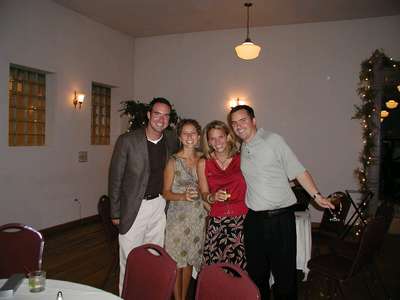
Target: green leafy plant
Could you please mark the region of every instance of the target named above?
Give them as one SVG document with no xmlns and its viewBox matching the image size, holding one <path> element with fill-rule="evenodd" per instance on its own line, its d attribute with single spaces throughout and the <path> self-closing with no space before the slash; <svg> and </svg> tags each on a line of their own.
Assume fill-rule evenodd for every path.
<svg viewBox="0 0 400 300">
<path fill-rule="evenodd" d="M 148 122 L 147 113 L 149 109 L 149 103 L 144 103 L 138 100 L 128 100 L 121 102 L 121 109 L 118 111 L 122 112 L 120 116 L 126 115 L 129 119 L 129 126 L 128 131 L 130 131 L 142 127 L 146 126 L 147 122 Z M 170 123 L 167 129 L 174 129 L 179 120 L 179 117 L 175 109 L 172 109 L 170 115 Z"/>
</svg>

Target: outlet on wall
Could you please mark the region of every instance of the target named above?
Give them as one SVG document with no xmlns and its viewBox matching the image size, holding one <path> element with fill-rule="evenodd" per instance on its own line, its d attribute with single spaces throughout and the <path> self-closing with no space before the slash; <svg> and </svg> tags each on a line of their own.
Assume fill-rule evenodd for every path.
<svg viewBox="0 0 400 300">
<path fill-rule="evenodd" d="M 87 162 L 88 160 L 88 152 L 86 151 L 79 151 L 78 154 L 78 161 L 81 162 Z"/>
</svg>

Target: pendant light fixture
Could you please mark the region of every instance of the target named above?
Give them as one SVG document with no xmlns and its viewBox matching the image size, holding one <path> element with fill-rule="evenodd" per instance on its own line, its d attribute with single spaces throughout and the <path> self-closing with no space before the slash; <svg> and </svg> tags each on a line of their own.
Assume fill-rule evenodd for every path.
<svg viewBox="0 0 400 300">
<path fill-rule="evenodd" d="M 397 108 L 398 104 L 398 102 L 393 99 L 389 100 L 385 103 L 387 108 L 392 109 L 393 109 Z"/>
<path fill-rule="evenodd" d="M 249 36 L 249 10 L 252 5 L 252 3 L 245 3 L 244 5 L 247 9 L 247 35 L 246 39 L 242 44 L 235 47 L 235 50 L 238 57 L 245 60 L 250 60 L 254 59 L 258 57 L 261 50 L 261 47 L 257 45 L 252 42 Z"/>
</svg>

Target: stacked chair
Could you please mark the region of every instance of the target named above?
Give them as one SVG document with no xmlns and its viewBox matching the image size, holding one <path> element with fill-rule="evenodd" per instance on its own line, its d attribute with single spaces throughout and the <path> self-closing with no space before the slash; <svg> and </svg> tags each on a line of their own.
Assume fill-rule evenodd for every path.
<svg viewBox="0 0 400 300">
<path fill-rule="evenodd" d="M 377 280 L 381 282 L 385 295 L 385 299 L 390 299 L 377 270 L 375 262 L 383 243 L 393 217 L 393 209 L 381 207 L 375 217 L 366 223 L 358 243 L 351 243 L 338 239 L 334 243 L 329 254 L 321 255 L 314 257 L 309 261 L 308 266 L 310 270 L 309 277 L 309 284 L 307 294 L 309 296 L 310 291 L 320 289 L 320 296 L 328 297 L 333 298 L 338 296 L 342 299 L 354 299 L 349 293 L 355 292 L 360 298 L 379 299 L 376 294 L 377 290 L 372 287 L 372 282 L 368 280 L 374 275 Z M 321 283 L 318 283 L 318 279 L 327 283 L 326 287 L 321 290 Z M 366 295 L 361 296 L 362 292 Z"/>
<path fill-rule="evenodd" d="M 0 278 L 7 278 L 16 273 L 24 273 L 26 274 L 32 271 L 41 269 L 44 244 L 43 238 L 40 232 L 26 225 L 15 223 L 11 223 L 0 226 Z"/>
<path fill-rule="evenodd" d="M 314 254 L 320 254 L 323 247 L 328 245 L 334 240 L 338 238 L 343 234 L 346 229 L 346 218 L 348 214 L 350 207 L 351 203 L 346 193 L 339 191 L 327 196 L 330 197 L 335 197 L 341 204 L 341 210 L 336 212 L 337 221 L 332 221 L 333 217 L 329 209 L 325 209 L 322 218 L 319 228 L 312 229 L 313 251 Z"/>
</svg>

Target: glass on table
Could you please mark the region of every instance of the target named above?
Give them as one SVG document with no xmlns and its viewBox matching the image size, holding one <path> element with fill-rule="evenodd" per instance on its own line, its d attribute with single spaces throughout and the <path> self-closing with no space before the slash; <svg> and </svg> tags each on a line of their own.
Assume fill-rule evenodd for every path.
<svg viewBox="0 0 400 300">
<path fill-rule="evenodd" d="M 41 270 L 36 270 L 38 271 L 33 271 L 28 273 L 28 281 L 30 292 L 40 292 L 44 290 L 45 289 L 46 273 L 45 271 Z"/>
</svg>

